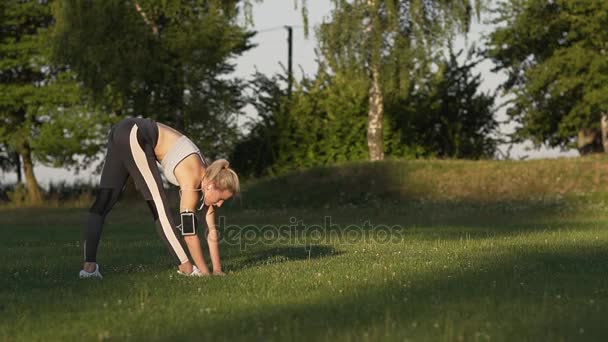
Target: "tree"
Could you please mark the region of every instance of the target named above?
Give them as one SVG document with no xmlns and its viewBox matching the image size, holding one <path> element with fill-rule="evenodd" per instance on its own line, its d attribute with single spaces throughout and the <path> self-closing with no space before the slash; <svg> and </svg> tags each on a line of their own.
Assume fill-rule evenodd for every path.
<svg viewBox="0 0 608 342">
<path fill-rule="evenodd" d="M 239 174 L 245 177 L 257 177 L 265 175 L 275 163 L 279 156 L 278 140 L 280 134 L 284 133 L 277 124 L 277 117 L 285 113 L 289 100 L 285 85 L 287 78 L 280 75 L 269 77 L 257 71 L 249 85 L 252 95 L 249 101 L 256 110 L 259 119 L 246 124 L 247 133 L 241 136 L 230 156 L 231 164 Z"/>
<path fill-rule="evenodd" d="M 334 7 L 330 21 L 322 25 L 318 32 L 322 56 L 333 71 L 365 80 L 368 84 L 368 113 L 367 138 L 370 160 L 383 160 L 385 147 L 383 141 L 384 132 L 383 125 L 384 104 L 387 97 L 407 93 L 410 85 L 428 73 L 428 67 L 440 55 L 439 50 L 455 31 L 467 32 L 474 8 L 468 0 L 401 1 L 385 0 L 332 0 Z M 481 1 L 475 1 L 475 7 L 478 14 L 481 8 Z"/>
<path fill-rule="evenodd" d="M 188 134 L 208 156 L 226 155 L 236 137 L 236 118 L 244 104 L 241 92 L 244 85 L 240 80 L 228 77 L 235 69 L 232 59 L 252 47 L 249 41 L 253 34 L 239 24 L 239 0 L 169 0 L 165 1 L 147 0 L 118 0 L 96 1 L 64 0 L 54 8 L 58 19 L 54 37 L 56 45 L 54 53 L 56 60 L 68 64 L 94 96 L 95 103 L 102 104 L 107 111 L 122 115 L 142 115 L 166 122 Z"/>
<path fill-rule="evenodd" d="M 537 146 L 545 144 L 551 147 L 567 148 L 577 146 L 581 154 L 596 151 L 608 151 L 602 144 L 602 136 L 606 145 L 606 127 L 608 108 L 608 68 L 607 46 L 608 38 L 608 3 L 604 1 L 530 0 L 499 1 L 497 6 L 495 23 L 501 26 L 489 35 L 488 54 L 497 65 L 496 69 L 506 71 L 509 77 L 503 85 L 504 90 L 514 96 L 507 113 L 519 125 L 513 137 L 514 141 L 529 139 Z"/>
<path fill-rule="evenodd" d="M 405 98 L 387 102 L 387 114 L 390 119 L 390 126 L 394 131 L 392 140 L 387 146 L 390 154 L 399 155 L 404 153 L 401 149 L 406 148 L 405 153 L 416 156 L 430 156 L 446 158 L 459 158 L 476 159 L 493 157 L 496 151 L 497 143 L 496 136 L 498 124 L 494 116 L 494 107 L 495 95 L 480 93 L 481 78 L 479 74 L 473 76 L 473 69 L 481 60 L 474 61 L 475 48 L 467 53 L 464 63 L 460 64 L 458 60 L 464 51 L 454 53 L 450 47 L 448 58 L 438 64 L 438 71 L 431 76 L 424 83 L 412 88 L 410 94 Z"/>
<path fill-rule="evenodd" d="M 252 103 L 260 115 L 260 119 L 251 123 L 249 133 L 241 139 L 232 156 L 235 166 L 242 174 L 255 176 L 280 174 L 294 170 L 339 162 L 365 159 L 367 155 L 366 151 L 364 109 L 365 97 L 359 95 L 365 92 L 365 84 L 328 74 L 321 69 L 313 79 L 305 78 L 299 82 L 290 97 L 283 86 L 288 82 L 288 75 L 276 75 L 272 79 L 258 73 L 252 82 Z"/>
<path fill-rule="evenodd" d="M 346 161 L 367 160 L 365 104 L 367 81 L 344 74 L 328 74 L 322 62 L 316 76 L 312 79 L 304 78 L 289 97 L 284 86 L 288 79 L 286 75 L 275 75 L 272 79 L 258 73 L 252 82 L 253 103 L 261 119 L 250 123 L 249 132 L 237 144 L 231 159 L 239 174 L 250 176 L 276 175 L 289 171 Z M 460 158 L 476 159 L 493 157 L 496 151 L 497 141 L 495 135 L 498 124 L 494 117 L 494 103 L 495 95 L 480 93 L 481 75 L 473 75 L 473 69 L 481 60 L 473 60 L 478 51 L 472 48 L 464 58 L 460 58 L 464 52 L 455 53 L 449 48 L 449 57 L 437 62 L 437 71 L 426 75 L 423 81 L 411 85 L 405 97 L 388 97 L 385 103 L 386 112 L 384 135 L 386 155 L 403 158 L 427 157 Z"/>
<path fill-rule="evenodd" d="M 20 156 L 30 201 L 36 203 L 42 201 L 42 194 L 34 173 L 34 165 L 36 161 L 49 165 L 73 167 L 88 163 L 97 153 L 100 147 L 100 134 L 103 124 L 92 111 L 81 106 L 82 96 L 72 75 L 63 66 L 49 63 L 49 30 L 54 22 L 50 7 L 51 1 L 2 1 L 0 5 L 0 122 L 0 145 L 4 145 L 8 152 L 16 152 Z M 12 154 L 13 166 L 19 168 L 18 159 Z"/>
</svg>

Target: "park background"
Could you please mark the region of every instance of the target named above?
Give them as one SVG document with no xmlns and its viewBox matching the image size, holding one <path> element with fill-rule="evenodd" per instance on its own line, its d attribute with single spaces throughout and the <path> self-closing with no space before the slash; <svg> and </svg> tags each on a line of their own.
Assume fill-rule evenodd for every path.
<svg viewBox="0 0 608 342">
<path fill-rule="evenodd" d="M 318 47 L 316 34 L 312 32 L 306 37 L 301 14 L 295 3 L 290 1 L 273 0 L 256 3 L 252 11 L 253 21 L 249 29 L 262 31 L 251 39 L 257 46 L 232 59 L 236 66 L 233 75 L 244 79 L 251 78 L 252 74 L 257 70 L 266 75 L 271 75 L 284 72 L 281 68 L 287 64 L 287 33 L 285 25 L 293 26 L 294 73 L 297 80 L 302 80 L 302 71 L 309 77 L 313 76 L 317 70 L 315 51 Z M 97 164 L 86 166 L 77 171 L 36 162 L 34 169 L 39 183 L 44 187 L 48 187 L 51 182 L 82 182 L 95 183 L 99 176 L 95 172 Z M 515 159 L 569 157 L 578 155 L 577 151 L 570 146 L 558 147 L 539 146 L 535 148 L 529 141 L 524 143 L 500 143 L 497 149 L 504 152 L 513 144 L 510 157 Z M 491 14 L 483 13 L 479 20 L 473 20 L 465 42 L 464 35 L 457 36 L 454 41 L 457 49 L 461 49 L 473 44 L 483 48 L 487 42 L 482 38 L 498 26 L 489 20 Z M 479 73 L 481 77 L 480 92 L 493 92 L 506 80 L 505 72 L 491 71 L 495 64 L 489 59 L 485 59 L 473 68 L 473 73 Z M 311 30 L 325 20 L 329 20 L 332 6 L 330 1 L 310 2 L 307 7 Z M 501 122 L 498 130 L 502 135 L 513 132 L 514 123 L 507 120 L 504 107 L 498 107 L 495 112 L 496 119 Z M 255 108 L 250 105 L 245 105 L 242 115 L 237 118 L 237 124 L 241 130 L 247 131 L 246 123 L 252 118 L 258 118 Z M 14 184 L 17 180 L 17 175 L 5 167 L 0 172 L 0 183 L 5 184 Z M 495 105 L 503 104 L 509 96 L 498 92 Z M 101 159 L 103 155 L 103 150 L 97 157 Z M 505 156 L 497 154 L 498 159 Z M 494 4 L 488 1 L 488 5 Z"/>
<path fill-rule="evenodd" d="M 0 164 L 3 168 L 0 216 L 0 341 L 122 340 L 291 340 L 540 341 L 606 341 L 608 329 L 604 322 L 608 311 L 608 194 L 606 144 L 608 4 L 599 1 L 531 0 L 473 1 L 361 1 L 233 1 L 193 0 L 85 1 L 0 1 Z M 82 233 L 95 188 L 109 125 L 130 114 L 151 117 L 185 131 L 211 159 L 227 156 L 242 178 L 244 192 L 218 210 L 222 263 L 227 277 L 180 278 L 154 229 L 149 209 L 132 187 L 107 217 L 99 255 L 103 281 L 81 281 L 77 277 L 82 261 Z M 294 27 L 293 82 L 289 91 L 286 24 Z M 369 122 L 383 128 L 368 134 Z M 172 188 L 172 204 L 179 197 Z"/>
</svg>

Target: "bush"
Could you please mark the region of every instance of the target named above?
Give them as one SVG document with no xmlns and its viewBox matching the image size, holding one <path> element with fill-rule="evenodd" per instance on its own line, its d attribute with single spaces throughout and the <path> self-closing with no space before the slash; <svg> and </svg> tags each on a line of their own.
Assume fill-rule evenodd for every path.
<svg viewBox="0 0 608 342">
<path fill-rule="evenodd" d="M 9 202 L 15 205 L 22 205 L 27 203 L 28 193 L 27 195 L 27 190 L 24 184 L 23 183 L 19 183 L 15 185 L 10 189 L 6 191 L 6 197 Z"/>
</svg>

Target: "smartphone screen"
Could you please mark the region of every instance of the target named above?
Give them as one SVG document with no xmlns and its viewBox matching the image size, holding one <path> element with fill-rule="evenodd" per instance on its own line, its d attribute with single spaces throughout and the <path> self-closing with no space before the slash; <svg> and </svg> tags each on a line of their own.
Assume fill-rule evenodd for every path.
<svg viewBox="0 0 608 342">
<path fill-rule="evenodd" d="M 182 234 L 185 235 L 194 235 L 195 233 L 194 213 L 189 213 L 191 214 L 183 214 L 181 215 L 182 225 Z"/>
</svg>

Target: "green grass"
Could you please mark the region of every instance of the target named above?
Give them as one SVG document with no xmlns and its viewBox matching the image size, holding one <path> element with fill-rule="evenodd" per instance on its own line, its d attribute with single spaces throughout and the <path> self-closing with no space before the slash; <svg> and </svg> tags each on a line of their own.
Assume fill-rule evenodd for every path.
<svg viewBox="0 0 608 342">
<path fill-rule="evenodd" d="M 325 216 L 330 215 L 334 227 L 322 237 L 312 240 L 278 241 L 259 235 L 237 245 L 234 239 L 223 243 L 222 256 L 228 276 L 190 280 L 177 277 L 144 206 L 123 203 L 109 216 L 99 254 L 104 281 L 78 281 L 81 255 L 79 240 L 86 212 L 82 209 L 7 209 L 0 212 L 0 341 L 128 339 L 139 340 L 405 340 L 470 340 L 515 341 L 604 340 L 608 333 L 605 318 L 608 314 L 608 211 L 601 208 L 586 209 L 552 203 L 511 206 L 473 206 L 466 204 L 437 204 L 376 210 L 345 208 L 330 210 L 289 209 L 281 210 L 227 210 L 224 231 L 238 225 L 252 232 L 276 231 L 271 228 L 290 224 L 292 216 L 307 225 L 322 224 Z M 362 226 L 367 219 L 373 224 L 400 225 L 391 229 L 390 242 L 380 241 L 374 230 L 362 228 L 347 238 L 339 235 L 351 224 Z"/>
<path fill-rule="evenodd" d="M 548 160 L 510 161 L 417 160 L 393 160 L 377 163 L 360 162 L 328 167 L 320 167 L 268 179 L 264 179 L 246 184 L 247 193 L 238 204 L 250 208 L 312 207 L 329 208 L 343 206 L 368 206 L 381 207 L 388 204 L 400 206 L 405 202 L 437 202 L 500 203 L 504 202 L 560 200 L 564 197 L 574 197 L 595 192 L 608 193 L 608 157 L 600 155 L 581 158 L 568 158 Z"/>
<path fill-rule="evenodd" d="M 349 164 L 336 168 L 323 168 L 249 184 L 242 198 L 221 211 L 224 218 L 221 252 L 227 276 L 198 279 L 178 278 L 144 203 L 121 202 L 108 217 L 98 257 L 105 278 L 101 281 L 78 281 L 82 249 L 79 245 L 87 209 L 71 208 L 0 208 L 0 341 L 169 340 L 357 341 L 361 340 L 464 341 L 605 341 L 608 331 L 608 193 L 601 184 L 604 173 L 577 175 L 576 169 L 601 170 L 601 159 L 572 160 L 498 163 L 494 162 L 396 162 L 369 164 Z M 333 225 L 326 230 L 313 227 L 323 226 L 327 216 Z M 534 179 L 532 170 L 541 175 Z"/>
</svg>

